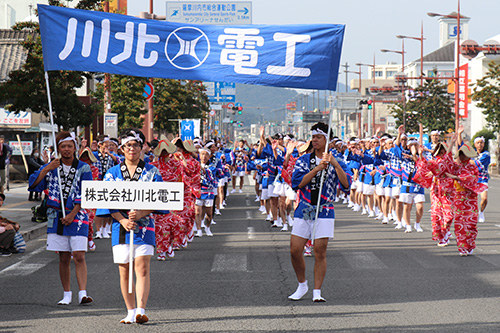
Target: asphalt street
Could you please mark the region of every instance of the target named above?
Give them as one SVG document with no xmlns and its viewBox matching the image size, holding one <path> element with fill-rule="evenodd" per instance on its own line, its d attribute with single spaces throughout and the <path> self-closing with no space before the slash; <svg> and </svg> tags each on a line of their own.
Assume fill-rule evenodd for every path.
<svg viewBox="0 0 500 333">
<path fill-rule="evenodd" d="M 147 310 L 150 322 L 142 326 L 118 324 L 127 313 L 119 290 L 118 269 L 112 262 L 110 240 L 96 240 L 97 251 L 87 254 L 88 274 L 88 291 L 95 301 L 90 307 L 76 305 L 77 286 L 73 271 L 72 285 L 74 300 L 70 306 L 56 306 L 57 301 L 63 296 L 59 280 L 57 255 L 45 250 L 45 236 L 34 237 L 44 226 L 29 221 L 32 202 L 28 202 L 24 184 L 12 188 L 0 215 L 20 220 L 25 233 L 31 237 L 26 253 L 0 259 L 0 332 L 103 332 L 149 331 L 158 332 L 398 332 L 406 331 L 453 332 L 500 332 L 500 205 L 500 179 L 491 179 L 486 223 L 480 224 L 475 255 L 460 258 L 453 238 L 449 247 L 440 248 L 431 240 L 429 202 L 425 205 L 424 232 L 408 234 L 353 212 L 344 205 L 337 204 L 335 238 L 329 243 L 327 276 L 322 291 L 327 303 L 311 302 L 314 257 L 306 258 L 310 292 L 299 302 L 288 301 L 287 296 L 295 290 L 297 283 L 290 261 L 289 248 L 290 233 L 271 228 L 257 209 L 252 186 L 245 186 L 243 194 L 229 195 L 227 208 L 223 210 L 212 229 L 214 236 L 197 238 L 185 249 L 177 251 L 175 257 L 164 262 L 153 259 L 151 263 L 152 285 Z"/>
</svg>

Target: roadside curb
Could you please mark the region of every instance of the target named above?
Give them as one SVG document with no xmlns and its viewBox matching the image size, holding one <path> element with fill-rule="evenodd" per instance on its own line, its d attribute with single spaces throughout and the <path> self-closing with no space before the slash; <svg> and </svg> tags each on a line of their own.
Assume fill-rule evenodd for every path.
<svg viewBox="0 0 500 333">
<path fill-rule="evenodd" d="M 39 225 L 29 230 L 22 231 L 20 232 L 26 242 L 37 238 L 45 234 L 46 234 L 47 222 L 43 222 L 45 223 L 36 223 Z"/>
</svg>

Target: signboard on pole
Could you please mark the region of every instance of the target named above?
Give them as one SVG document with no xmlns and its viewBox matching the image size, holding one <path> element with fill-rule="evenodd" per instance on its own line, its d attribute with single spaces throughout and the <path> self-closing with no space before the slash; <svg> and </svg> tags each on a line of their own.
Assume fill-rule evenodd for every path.
<svg viewBox="0 0 500 333">
<path fill-rule="evenodd" d="M 33 148 L 33 142 L 31 141 L 21 141 L 22 149 L 23 152 L 25 156 L 27 156 L 31 155 Z M 21 150 L 18 141 L 9 141 L 9 145 L 12 149 L 12 155 L 21 155 Z"/>
<path fill-rule="evenodd" d="M 181 123 L 181 138 L 183 141 L 186 140 L 193 140 L 195 136 L 194 133 L 194 122 L 191 120 L 182 120 Z"/>
<path fill-rule="evenodd" d="M 196 2 L 178 1 L 166 1 L 166 20 L 170 22 L 197 24 L 222 25 L 234 24 L 235 25 L 243 25 L 252 24 L 252 2 L 224 2 L 200 1 Z"/>
<path fill-rule="evenodd" d="M 203 83 L 207 90 L 206 93 L 208 97 L 210 102 L 214 103 L 222 103 L 233 102 L 235 101 L 236 85 L 235 83 L 225 82 L 205 82 Z"/>
<path fill-rule="evenodd" d="M 5 125 L 9 127 L 31 127 L 31 112 L 22 111 L 18 112 L 11 112 L 0 107 L 0 125 Z"/>
<path fill-rule="evenodd" d="M 118 135 L 118 114 L 114 113 L 105 113 L 104 116 L 104 134 L 108 135 L 108 136 L 116 138 Z"/>
<path fill-rule="evenodd" d="M 82 181 L 82 208 L 124 209 L 125 210 L 135 209 L 154 210 L 183 210 L 184 187 L 184 183 L 180 182 L 142 182 L 120 181 Z"/>
</svg>

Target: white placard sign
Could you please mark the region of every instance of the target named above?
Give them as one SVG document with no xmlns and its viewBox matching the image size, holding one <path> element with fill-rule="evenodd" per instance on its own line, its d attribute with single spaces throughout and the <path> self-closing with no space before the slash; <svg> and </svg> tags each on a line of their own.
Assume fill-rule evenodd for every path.
<svg viewBox="0 0 500 333">
<path fill-rule="evenodd" d="M 140 210 L 183 210 L 184 206 L 184 183 L 180 182 L 148 182 L 126 181 L 82 181 L 82 199 L 81 204 L 82 208 L 92 208 L 121 209 L 128 210 L 133 209 Z"/>
</svg>

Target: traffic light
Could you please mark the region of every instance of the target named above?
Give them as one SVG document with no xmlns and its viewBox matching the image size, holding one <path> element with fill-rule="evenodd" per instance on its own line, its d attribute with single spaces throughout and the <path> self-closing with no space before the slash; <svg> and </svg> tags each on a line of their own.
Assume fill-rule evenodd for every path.
<svg viewBox="0 0 500 333">
<path fill-rule="evenodd" d="M 235 106 L 231 108 L 233 109 L 232 110 L 236 112 L 237 110 L 238 115 L 241 115 L 242 114 L 242 110 L 243 110 L 242 106 Z"/>
<path fill-rule="evenodd" d="M 366 100 L 359 100 L 358 109 L 361 110 L 362 110 L 363 106 L 363 105 L 368 104 L 368 101 Z"/>
<path fill-rule="evenodd" d="M 368 109 L 369 110 L 371 110 L 373 107 L 373 101 L 374 100 L 370 99 L 367 101 Z"/>
</svg>

